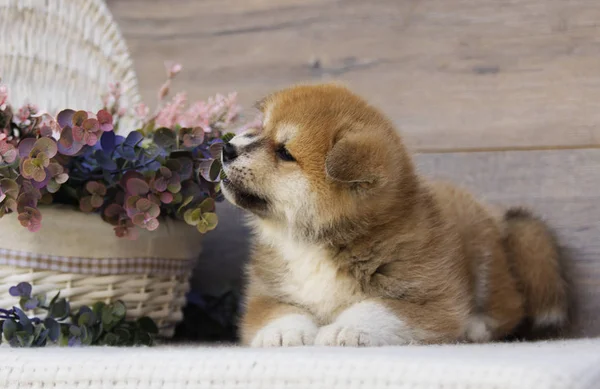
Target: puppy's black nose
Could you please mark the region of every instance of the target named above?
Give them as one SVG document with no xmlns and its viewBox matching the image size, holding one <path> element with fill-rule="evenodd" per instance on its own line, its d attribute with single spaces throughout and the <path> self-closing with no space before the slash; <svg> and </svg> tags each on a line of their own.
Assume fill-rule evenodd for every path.
<svg viewBox="0 0 600 389">
<path fill-rule="evenodd" d="M 234 160 L 238 156 L 236 148 L 230 143 L 228 142 L 224 144 L 222 153 L 222 157 L 224 162 L 228 162 Z"/>
</svg>

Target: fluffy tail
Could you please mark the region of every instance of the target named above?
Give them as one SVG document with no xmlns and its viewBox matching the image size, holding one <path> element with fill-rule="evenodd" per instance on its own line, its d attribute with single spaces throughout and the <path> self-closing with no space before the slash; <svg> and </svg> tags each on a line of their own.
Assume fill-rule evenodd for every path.
<svg viewBox="0 0 600 389">
<path fill-rule="evenodd" d="M 507 231 L 505 244 L 516 277 L 524 295 L 527 320 L 527 324 L 520 330 L 520 335 L 528 337 L 536 337 L 543 334 L 557 334 L 562 332 L 566 327 L 569 321 L 570 311 L 570 303 L 565 265 L 562 252 L 553 233 L 545 223 L 526 210 L 521 208 L 508 209 L 505 215 Z"/>
</svg>

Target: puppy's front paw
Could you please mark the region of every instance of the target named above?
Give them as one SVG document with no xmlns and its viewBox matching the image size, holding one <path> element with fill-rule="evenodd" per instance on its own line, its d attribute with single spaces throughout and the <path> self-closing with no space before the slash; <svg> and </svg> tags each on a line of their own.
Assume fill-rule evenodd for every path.
<svg viewBox="0 0 600 389">
<path fill-rule="evenodd" d="M 315 345 L 326 346 L 339 346 L 362 347 L 396 345 L 402 345 L 413 343 L 417 341 L 413 333 L 400 318 L 383 306 L 377 303 L 367 301 L 354 305 L 342 313 L 335 322 L 320 329 L 315 340 Z"/>
<path fill-rule="evenodd" d="M 330 325 L 325 326 L 320 329 L 315 340 L 315 345 L 328 346 L 348 346 L 352 347 L 365 346 L 376 346 L 380 345 L 377 339 L 368 333 L 352 327 L 348 327 L 341 324 L 334 323 Z"/>
<path fill-rule="evenodd" d="M 334 323 L 320 329 L 315 340 L 315 345 L 328 346 L 368 347 L 384 346 L 391 345 L 406 344 L 407 342 L 403 340 L 396 334 L 374 329 L 370 330 L 363 328 L 343 325 L 343 324 Z"/>
<path fill-rule="evenodd" d="M 309 316 L 300 314 L 290 314 L 282 317 L 271 322 L 258 331 L 251 343 L 251 347 L 289 347 L 307 345 L 312 345 L 317 334 L 318 328 L 314 322 Z"/>
</svg>

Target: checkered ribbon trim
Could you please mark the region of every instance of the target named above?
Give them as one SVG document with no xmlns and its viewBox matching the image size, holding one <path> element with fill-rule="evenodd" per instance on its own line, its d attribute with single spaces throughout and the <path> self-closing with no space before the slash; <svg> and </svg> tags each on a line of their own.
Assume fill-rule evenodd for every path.
<svg viewBox="0 0 600 389">
<path fill-rule="evenodd" d="M 182 276 L 189 272 L 193 266 L 194 260 L 187 260 L 145 257 L 147 258 L 95 258 L 58 256 L 23 252 L 0 248 L 0 265 L 13 266 L 23 268 L 32 268 L 38 270 L 46 270 L 80 274 L 103 275 L 144 274 L 159 276 Z"/>
</svg>

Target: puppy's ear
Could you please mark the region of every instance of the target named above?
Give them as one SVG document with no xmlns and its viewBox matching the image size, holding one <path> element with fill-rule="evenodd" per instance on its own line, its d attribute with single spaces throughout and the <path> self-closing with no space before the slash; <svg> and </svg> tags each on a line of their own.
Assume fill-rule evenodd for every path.
<svg viewBox="0 0 600 389">
<path fill-rule="evenodd" d="M 348 183 L 373 184 L 382 177 L 387 151 L 382 141 L 368 136 L 363 133 L 351 133 L 346 135 L 334 144 L 332 150 L 328 153 L 325 163 L 326 174 L 329 178 L 339 182 Z"/>
<path fill-rule="evenodd" d="M 255 108 L 259 110 L 260 112 L 264 113 L 268 102 L 271 98 L 271 95 L 268 95 L 259 100 L 255 102 L 254 107 Z"/>
</svg>

